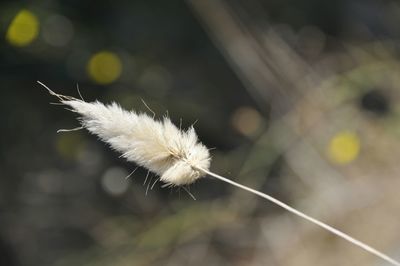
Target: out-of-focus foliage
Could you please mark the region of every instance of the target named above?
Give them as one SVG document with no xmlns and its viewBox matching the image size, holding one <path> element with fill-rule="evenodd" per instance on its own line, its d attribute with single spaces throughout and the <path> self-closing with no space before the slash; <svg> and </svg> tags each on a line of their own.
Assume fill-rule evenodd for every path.
<svg viewBox="0 0 400 266">
<path fill-rule="evenodd" d="M 47 103 L 55 100 L 35 82 L 40 80 L 59 93 L 78 96 L 77 84 L 86 101 L 119 102 L 124 108 L 151 113 L 142 98 L 159 119 L 167 113 L 176 124 L 184 128 L 194 124 L 202 142 L 212 149 L 212 170 L 276 197 L 400 259 L 399 186 L 400 116 L 399 97 L 400 71 L 398 42 L 400 6 L 394 1 L 290 1 L 235 0 L 139 1 L 116 0 L 112 1 L 41 1 L 35 2 L 1 1 L 0 6 L 0 22 L 4 41 L 0 45 L 2 61 L 0 119 L 0 265 L 272 265 L 378 265 L 376 259 L 343 241 L 253 196 L 206 177 L 189 188 L 198 200 L 193 201 L 183 189 L 168 190 L 159 186 L 152 174 L 146 179 L 147 172 L 141 168 L 125 179 L 137 166 L 126 162 L 94 137 L 83 131 L 56 134 L 57 129 L 78 127 L 74 114 Z"/>
</svg>

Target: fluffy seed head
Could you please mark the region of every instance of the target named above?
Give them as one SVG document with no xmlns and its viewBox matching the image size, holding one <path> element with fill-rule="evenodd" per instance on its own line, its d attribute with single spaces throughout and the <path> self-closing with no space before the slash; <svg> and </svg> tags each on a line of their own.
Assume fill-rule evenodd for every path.
<svg viewBox="0 0 400 266">
<path fill-rule="evenodd" d="M 156 120 L 146 114 L 122 109 L 118 104 L 114 103 L 107 105 L 100 102 L 87 102 L 72 97 L 60 95 L 55 93 L 45 86 L 51 94 L 59 98 L 60 102 L 72 108 L 72 110 L 80 115 L 79 119 L 82 126 L 108 144 L 115 150 L 121 153 L 124 158 L 146 168 L 160 176 L 160 180 L 169 185 L 176 186 L 190 184 L 205 174 L 200 169 L 209 169 L 210 161 L 209 151 L 204 145 L 200 143 L 193 127 L 190 127 L 186 132 L 179 129 L 166 117 L 162 120 Z"/>
</svg>

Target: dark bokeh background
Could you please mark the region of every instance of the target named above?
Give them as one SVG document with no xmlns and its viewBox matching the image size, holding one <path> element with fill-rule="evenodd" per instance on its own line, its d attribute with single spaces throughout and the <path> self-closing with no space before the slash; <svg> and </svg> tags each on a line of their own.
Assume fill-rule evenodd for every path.
<svg viewBox="0 0 400 266">
<path fill-rule="evenodd" d="M 198 182 L 190 188 L 197 200 L 193 201 L 183 189 L 162 189 L 158 183 L 151 190 L 144 182 L 146 171 L 139 168 L 128 181 L 124 179 L 136 166 L 121 159 L 105 145 L 85 131 L 56 133 L 57 129 L 78 127 L 75 114 L 49 103 L 55 101 L 36 81 L 41 81 L 58 93 L 77 96 L 77 84 L 86 101 L 119 102 L 124 108 L 147 112 L 143 99 L 160 118 L 167 112 L 173 121 L 186 127 L 194 123 L 200 139 L 213 150 L 212 170 L 277 197 L 331 223 L 399 258 L 400 242 L 398 215 L 400 208 L 396 190 L 399 184 L 397 163 L 400 131 L 398 97 L 398 48 L 400 6 L 394 1 L 230 1 L 86 1 L 1 1 L 0 6 L 0 23 L 2 38 L 0 45 L 1 71 L 0 138 L 0 265 L 332 265 L 379 265 L 374 258 L 271 205 L 210 178 Z M 95 73 L 90 73 L 90 63 L 97 54 L 105 52 L 113 57 L 121 71 L 104 82 L 102 75 L 116 70 L 110 62 L 95 61 Z M 35 22 L 39 31 L 31 37 L 26 37 L 35 30 Z"/>
</svg>

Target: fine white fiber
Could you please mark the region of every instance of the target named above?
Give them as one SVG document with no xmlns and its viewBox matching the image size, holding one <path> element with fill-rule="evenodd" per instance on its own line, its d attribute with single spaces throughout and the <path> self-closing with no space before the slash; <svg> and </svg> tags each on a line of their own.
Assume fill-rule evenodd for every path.
<svg viewBox="0 0 400 266">
<path fill-rule="evenodd" d="M 199 143 L 197 135 L 193 127 L 190 127 L 186 132 L 179 129 L 166 117 L 160 121 L 156 120 L 144 113 L 123 110 L 117 103 L 113 103 L 106 105 L 98 101 L 92 102 L 86 102 L 83 100 L 68 96 L 57 94 L 51 90 L 41 82 L 38 83 L 43 86 L 53 95 L 57 97 L 61 103 L 71 108 L 70 110 L 79 114 L 82 127 L 98 137 L 103 141 L 107 143 L 115 150 L 121 153 L 124 158 L 146 168 L 159 176 L 161 181 L 171 186 L 180 186 L 190 184 L 206 174 L 199 169 L 208 169 L 210 164 L 210 155 L 208 150 L 203 144 Z"/>
<path fill-rule="evenodd" d="M 191 184 L 199 178 L 207 174 L 219 180 L 261 197 L 306 220 L 322 228 L 380 258 L 393 265 L 400 266 L 399 262 L 385 254 L 337 229 L 310 216 L 286 204 L 271 196 L 243 185 L 224 177 L 209 171 L 210 161 L 211 161 L 208 149 L 199 142 L 193 127 L 186 131 L 179 130 L 166 116 L 162 121 L 158 121 L 146 114 L 123 110 L 118 104 L 114 103 L 108 105 L 98 102 L 88 102 L 73 97 L 56 94 L 45 85 L 38 81 L 51 94 L 57 97 L 61 103 L 72 108 L 71 111 L 79 114 L 82 127 L 61 131 L 72 131 L 85 128 L 105 142 L 109 144 L 112 148 L 121 153 L 124 158 L 146 168 L 160 176 L 160 180 L 168 186 L 179 186 Z"/>
</svg>

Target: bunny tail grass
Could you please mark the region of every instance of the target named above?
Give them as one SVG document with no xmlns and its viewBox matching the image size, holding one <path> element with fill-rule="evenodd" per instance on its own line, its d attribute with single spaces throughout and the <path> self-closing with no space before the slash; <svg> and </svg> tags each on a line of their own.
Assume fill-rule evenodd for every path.
<svg viewBox="0 0 400 266">
<path fill-rule="evenodd" d="M 326 230 L 340 237 L 361 248 L 370 253 L 375 255 L 380 258 L 392 264 L 393 265 L 400 266 L 400 262 L 399 262 L 385 254 L 366 244 L 350 236 L 339 230 L 316 219 L 288 205 L 271 196 L 238 183 L 231 180 L 220 175 L 214 173 L 206 169 L 195 167 L 199 170 L 205 173 L 222 181 L 254 194 L 262 198 L 266 199 L 275 204 L 296 215 Z"/>
<path fill-rule="evenodd" d="M 61 130 L 57 132 L 62 132 L 78 130 L 84 128 L 108 144 L 113 149 L 122 154 L 121 156 L 128 160 L 137 164 L 160 176 L 160 180 L 168 186 L 181 186 L 191 184 L 204 175 L 202 171 L 196 170 L 192 165 L 203 169 L 208 169 L 211 160 L 208 149 L 198 141 L 197 135 L 193 127 L 185 131 L 177 128 L 167 116 L 160 120 L 156 120 L 146 114 L 122 109 L 121 106 L 114 102 L 110 104 L 104 104 L 98 101 L 89 102 L 69 96 L 61 95 L 56 93 L 39 81 L 38 81 L 50 94 L 58 98 L 59 102 L 63 105 L 67 106 L 69 110 L 78 114 L 81 126 L 73 129 Z"/>
<path fill-rule="evenodd" d="M 159 175 L 162 182 L 167 183 L 163 186 L 181 186 L 193 183 L 197 179 L 207 174 L 222 181 L 247 191 L 268 200 L 290 212 L 321 227 L 378 257 L 396 266 L 400 266 L 399 262 L 381 252 L 358 240 L 320 221 L 305 214 L 273 197 L 235 182 L 208 170 L 211 160 L 208 149 L 198 141 L 197 135 L 192 126 L 188 131 L 183 131 L 178 128 L 166 117 L 160 121 L 154 119 L 146 114 L 123 110 L 118 104 L 114 103 L 106 105 L 98 101 L 89 102 L 69 96 L 61 95 L 54 92 L 45 85 L 38 81 L 50 94 L 58 98 L 61 104 L 70 107 L 73 112 L 79 114 L 82 127 L 61 131 L 72 131 L 84 128 L 108 144 L 115 150 L 121 153 L 123 157 Z"/>
</svg>

